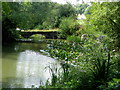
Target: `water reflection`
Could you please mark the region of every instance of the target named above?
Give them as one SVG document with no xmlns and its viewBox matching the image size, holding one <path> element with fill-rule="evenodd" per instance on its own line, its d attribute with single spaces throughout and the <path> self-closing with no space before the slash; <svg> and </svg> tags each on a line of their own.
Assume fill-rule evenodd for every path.
<svg viewBox="0 0 120 90">
<path fill-rule="evenodd" d="M 21 51 L 30 50 L 39 51 L 41 49 L 47 49 L 47 43 L 43 42 L 41 43 L 19 43 L 14 46 L 14 51 L 21 52 Z"/>
<path fill-rule="evenodd" d="M 33 46 L 32 45 L 31 43 L 28 50 L 28 46 L 26 50 L 25 47 L 25 46 L 29 44 L 27 43 L 28 44 L 23 43 L 25 44 L 22 44 L 18 45 L 20 44 L 15 45 L 14 49 L 15 51 L 11 53 L 5 52 L 3 50 L 3 58 L 2 56 L 3 64 L 2 62 L 3 66 L 3 73 L 2 71 L 3 78 L 2 76 L 3 82 L 3 87 L 6 88 L 8 87 L 13 88 L 30 88 L 33 84 L 35 87 L 39 87 L 40 83 L 43 85 L 45 84 L 46 80 L 50 79 L 49 80 L 50 82 L 51 76 L 49 72 L 49 69 L 45 69 L 45 67 L 49 66 L 51 62 L 52 63 L 55 65 L 57 65 L 56 67 L 60 68 L 60 65 L 58 61 L 54 60 L 54 59 L 47 56 L 43 55 L 37 51 L 41 50 L 39 49 L 38 48 L 38 44 L 37 44 L 33 45 L 35 49 L 37 47 L 37 48 L 35 51 L 33 48 L 31 49 L 29 48 Z M 16 52 L 16 50 L 18 51 L 19 49 L 19 52 Z M 36 47 L 34 46 L 36 45 Z"/>
<path fill-rule="evenodd" d="M 16 71 L 17 71 L 16 74 L 17 77 L 22 77 L 24 78 L 23 82 L 25 86 L 23 87 L 28 87 L 34 85 L 39 86 L 41 80 L 42 82 L 43 80 L 43 85 L 47 79 L 50 78 L 51 78 L 48 70 L 45 70 L 45 67 L 49 65 L 49 63 L 56 63 L 56 62 L 55 60 L 51 58 L 40 54 L 40 53 L 32 51 L 33 50 L 26 50 L 25 52 L 21 52 L 19 57 L 18 59 Z"/>
</svg>

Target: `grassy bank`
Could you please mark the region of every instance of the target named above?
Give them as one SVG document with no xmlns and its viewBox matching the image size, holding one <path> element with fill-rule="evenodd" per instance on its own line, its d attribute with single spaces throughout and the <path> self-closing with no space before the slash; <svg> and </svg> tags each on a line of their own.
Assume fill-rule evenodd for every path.
<svg viewBox="0 0 120 90">
<path fill-rule="evenodd" d="M 55 81 L 52 83 L 47 82 L 46 86 L 43 86 L 43 88 L 78 88 L 82 90 L 86 90 L 90 89 L 92 90 L 107 89 L 107 90 L 111 89 L 115 89 L 119 84 L 118 82 L 119 80 L 117 76 L 119 73 L 118 68 L 117 70 L 118 64 L 117 65 L 118 59 L 118 53 L 114 48 L 110 47 L 111 45 L 110 43 L 109 45 L 109 40 L 105 41 L 107 40 L 100 41 L 96 39 L 89 38 L 88 40 L 79 42 L 67 41 L 62 40 L 64 41 L 59 40 L 51 41 L 49 42 L 51 43 L 48 50 L 45 51 L 48 52 L 49 52 L 50 56 L 60 61 L 63 69 L 63 74 L 60 76 L 55 76 L 55 73 L 52 73 L 52 81 Z"/>
</svg>

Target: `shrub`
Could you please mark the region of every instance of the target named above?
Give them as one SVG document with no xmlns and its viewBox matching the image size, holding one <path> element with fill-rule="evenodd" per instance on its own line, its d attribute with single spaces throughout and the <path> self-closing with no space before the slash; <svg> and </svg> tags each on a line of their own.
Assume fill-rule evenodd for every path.
<svg viewBox="0 0 120 90">
<path fill-rule="evenodd" d="M 73 36 L 68 36 L 67 39 L 68 41 L 73 42 L 81 42 L 81 38 L 77 36 L 75 36 L 71 35 Z"/>
<path fill-rule="evenodd" d="M 25 38 L 21 35 L 20 34 L 18 39 L 23 39 Z"/>
<path fill-rule="evenodd" d="M 59 27 L 61 30 L 62 37 L 67 38 L 67 36 L 72 35 L 74 34 L 72 33 L 75 33 L 79 28 L 79 24 L 73 19 L 69 17 L 70 18 L 64 18 L 62 19 Z"/>
<path fill-rule="evenodd" d="M 116 55 L 112 47 L 109 48 L 111 45 L 109 38 L 106 38 L 101 41 L 97 40 L 97 38 L 92 35 L 88 35 L 89 37 L 90 38 L 83 43 L 81 44 L 76 44 L 76 42 L 60 41 L 54 41 L 51 46 L 51 49 L 49 50 L 48 51 L 53 58 L 56 58 L 65 62 L 62 66 L 64 71 L 63 76 L 57 85 L 62 87 L 66 87 L 79 88 L 82 90 L 83 89 L 95 89 L 106 88 L 101 86 L 107 86 L 107 82 L 110 80 L 113 70 L 117 71 L 116 70 L 114 66 L 116 66 L 113 64 L 116 64 L 117 60 L 115 55 Z M 67 39 L 72 41 L 76 41 L 77 36 L 69 36 Z M 63 65 L 67 65 L 70 67 L 64 67 Z M 62 83 L 64 84 L 61 84 Z"/>
<path fill-rule="evenodd" d="M 34 29 L 43 29 L 45 28 L 41 25 L 37 25 L 37 27 L 36 25 Z"/>
<path fill-rule="evenodd" d="M 35 34 L 31 36 L 30 39 L 33 39 L 35 41 L 42 39 L 45 39 L 45 36 L 40 34 Z"/>
</svg>

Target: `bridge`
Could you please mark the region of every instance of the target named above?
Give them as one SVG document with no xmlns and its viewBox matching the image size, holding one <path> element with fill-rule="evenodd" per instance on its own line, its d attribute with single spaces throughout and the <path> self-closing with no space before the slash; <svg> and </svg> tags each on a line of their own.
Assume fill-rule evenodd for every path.
<svg viewBox="0 0 120 90">
<path fill-rule="evenodd" d="M 21 35 L 25 38 L 29 38 L 31 35 L 38 34 L 44 35 L 47 39 L 57 39 L 59 31 L 60 30 L 55 29 L 57 30 L 21 30 Z"/>
</svg>

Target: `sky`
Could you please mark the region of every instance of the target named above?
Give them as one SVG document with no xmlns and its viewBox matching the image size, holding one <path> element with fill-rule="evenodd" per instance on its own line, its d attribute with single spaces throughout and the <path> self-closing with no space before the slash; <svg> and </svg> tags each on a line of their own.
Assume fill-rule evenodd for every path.
<svg viewBox="0 0 120 90">
<path fill-rule="evenodd" d="M 62 4 L 66 4 L 64 3 L 68 2 L 72 4 L 76 4 L 75 5 L 79 3 L 82 3 L 82 1 L 87 2 L 92 1 L 90 0 L 12 0 L 15 2 L 20 1 L 24 1 L 24 2 L 28 1 L 39 2 L 45 2 L 49 1 L 56 2 Z"/>
<path fill-rule="evenodd" d="M 99 2 L 105 1 L 108 2 L 116 2 L 120 1 L 120 0 L 51 0 L 51 1 L 56 2 L 61 4 L 65 4 L 67 2 L 65 1 L 72 3 L 70 4 L 75 4 L 75 5 L 79 3 L 80 5 L 82 2 L 83 1 L 86 3 L 87 3 L 91 1 L 96 2 L 94 1 Z"/>
<path fill-rule="evenodd" d="M 111 1 L 111 2 L 117 2 L 120 1 L 120 0 L 13 0 L 13 1 L 24 1 L 25 2 L 25 1 L 33 1 L 33 2 L 47 2 L 48 1 L 56 2 L 61 4 L 65 4 L 66 2 L 68 2 L 75 5 L 77 4 L 81 4 L 82 3 L 82 1 L 84 1 L 86 3 L 90 2 L 90 1 L 93 1 L 93 2 L 97 1 L 98 2 L 98 1 Z M 10 0 L 2 0 L 2 1 L 10 1 Z M 12 0 L 11 1 L 12 1 Z"/>
<path fill-rule="evenodd" d="M 82 0 L 77 1 L 78 0 L 52 0 L 50 1 L 56 2 L 61 4 L 65 4 L 66 2 L 70 2 L 71 4 L 75 4 L 76 5 L 78 3 L 82 3 Z M 84 2 L 91 1 L 89 0 L 83 0 Z"/>
</svg>

